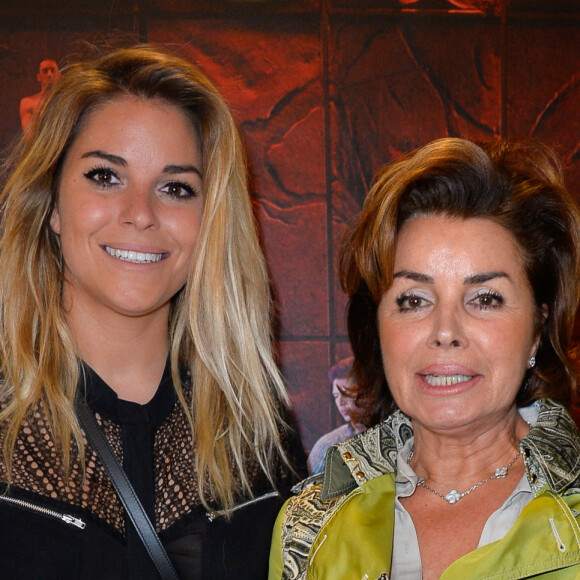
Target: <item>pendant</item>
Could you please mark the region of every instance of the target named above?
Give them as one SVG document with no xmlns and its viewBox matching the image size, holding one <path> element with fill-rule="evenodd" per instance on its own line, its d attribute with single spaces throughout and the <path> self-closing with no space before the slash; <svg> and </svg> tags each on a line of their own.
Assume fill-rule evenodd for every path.
<svg viewBox="0 0 580 580">
<path fill-rule="evenodd" d="M 450 504 L 454 504 L 457 502 L 461 499 L 461 495 L 457 490 L 453 489 L 445 495 L 444 498 Z"/>
</svg>

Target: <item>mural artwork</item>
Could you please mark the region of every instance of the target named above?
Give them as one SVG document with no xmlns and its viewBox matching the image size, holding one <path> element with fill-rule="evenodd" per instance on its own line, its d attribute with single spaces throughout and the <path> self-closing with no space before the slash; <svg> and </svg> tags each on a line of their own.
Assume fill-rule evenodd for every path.
<svg viewBox="0 0 580 580">
<path fill-rule="evenodd" d="M 195 63 L 211 78 L 231 105 L 245 140 L 256 214 L 269 263 L 278 313 L 276 332 L 279 360 L 286 380 L 306 451 L 323 435 L 344 423 L 328 384 L 327 369 L 351 354 L 344 322 L 345 299 L 336 276 L 336 258 L 345 228 L 360 208 L 374 174 L 382 165 L 437 137 L 460 136 L 472 139 L 528 135 L 540 138 L 555 147 L 562 158 L 570 189 L 580 196 L 580 50 L 580 4 L 573 0 L 279 0 L 176 0 L 77 2 L 63 10 L 58 3 L 25 0 L 0 9 L 0 146 L 6 154 L 64 66 L 75 59 L 96 49 L 147 41 L 166 46 Z"/>
</svg>

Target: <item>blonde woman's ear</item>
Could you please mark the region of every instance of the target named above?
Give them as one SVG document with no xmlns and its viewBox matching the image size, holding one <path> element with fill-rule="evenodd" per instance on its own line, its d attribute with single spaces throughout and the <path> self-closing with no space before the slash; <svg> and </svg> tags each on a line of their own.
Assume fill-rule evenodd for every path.
<svg viewBox="0 0 580 580">
<path fill-rule="evenodd" d="M 58 235 L 60 235 L 60 216 L 57 208 L 55 208 L 52 212 L 50 219 L 50 225 L 53 231 Z"/>
</svg>

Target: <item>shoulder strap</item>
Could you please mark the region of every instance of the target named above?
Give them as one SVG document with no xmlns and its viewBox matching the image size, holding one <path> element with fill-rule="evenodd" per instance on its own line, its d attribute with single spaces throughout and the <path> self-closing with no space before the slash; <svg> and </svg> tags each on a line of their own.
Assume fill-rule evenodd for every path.
<svg viewBox="0 0 580 580">
<path fill-rule="evenodd" d="M 163 580 L 179 580 L 176 572 L 155 530 L 124 471 L 102 431 L 93 413 L 84 402 L 78 402 L 76 408 L 80 421 L 88 440 L 98 454 L 131 521 Z"/>
</svg>

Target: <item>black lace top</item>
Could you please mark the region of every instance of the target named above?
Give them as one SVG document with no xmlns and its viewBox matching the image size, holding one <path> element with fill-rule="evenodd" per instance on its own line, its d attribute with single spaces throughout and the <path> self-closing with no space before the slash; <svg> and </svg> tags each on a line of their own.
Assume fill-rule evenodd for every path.
<svg viewBox="0 0 580 580">
<path fill-rule="evenodd" d="M 208 518 L 199 498 L 191 435 L 185 414 L 177 400 L 168 363 L 155 396 L 145 405 L 122 400 L 93 370 L 86 366 L 83 386 L 89 404 L 156 528 L 182 579 L 233 578 L 257 580 L 267 575 L 267 563 L 271 530 L 282 498 L 270 495 L 239 510 L 231 520 Z M 153 579 L 158 576 L 145 550 L 125 515 L 122 505 L 99 459 L 90 444 L 86 443 L 84 479 L 78 458 L 74 459 L 69 480 L 63 476 L 62 462 L 40 403 L 29 421 L 23 425 L 16 443 L 11 486 L 0 500 L 0 559 L 3 571 L 13 580 L 21 578 L 58 579 L 64 578 Z M 35 508 L 73 515 L 87 524 L 84 529 L 58 521 Z M 271 490 L 260 470 L 254 465 L 252 475 L 258 495 Z M 297 457 L 299 472 L 305 463 L 297 439 L 289 439 L 290 455 Z M 280 488 L 284 496 L 295 478 L 281 466 Z M 183 373 L 182 382 L 186 398 L 191 396 L 191 380 Z M 5 465 L 0 462 L 0 485 L 7 480 Z M 5 434 L 0 428 L 0 445 Z"/>
</svg>

